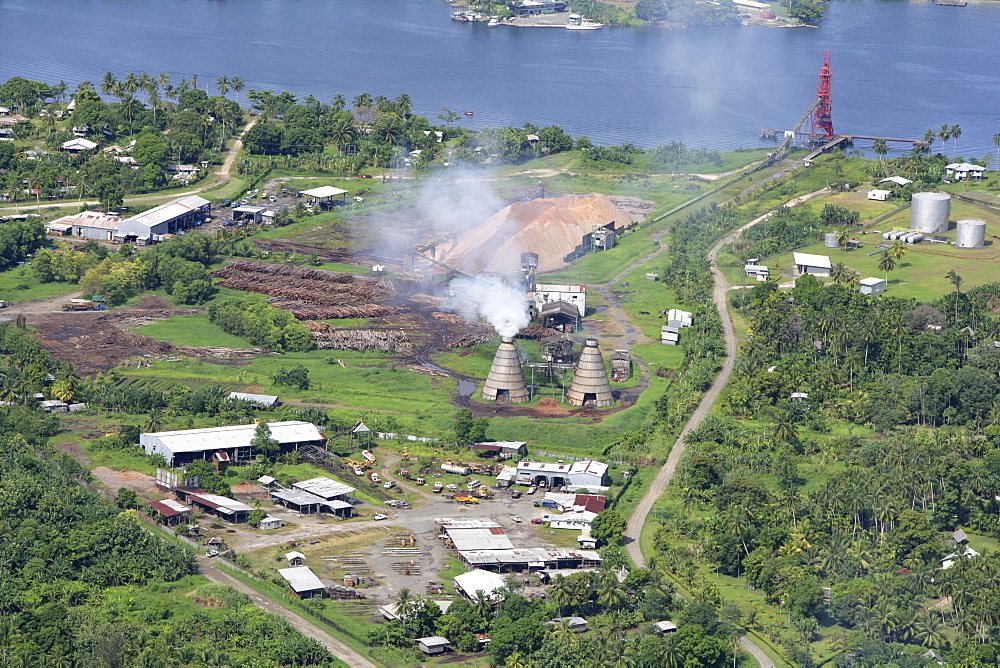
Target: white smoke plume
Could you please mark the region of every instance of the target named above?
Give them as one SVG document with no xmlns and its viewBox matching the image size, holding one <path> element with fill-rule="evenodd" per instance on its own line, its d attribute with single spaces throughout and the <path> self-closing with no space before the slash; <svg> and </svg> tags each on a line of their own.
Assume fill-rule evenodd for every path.
<svg viewBox="0 0 1000 668">
<path fill-rule="evenodd" d="M 474 320 L 483 319 L 493 326 L 500 335 L 506 337 L 513 337 L 530 322 L 524 287 L 520 285 L 512 285 L 482 277 L 471 278 L 460 277 L 449 283 L 452 294 L 449 304 L 451 308 L 467 319 Z"/>
</svg>

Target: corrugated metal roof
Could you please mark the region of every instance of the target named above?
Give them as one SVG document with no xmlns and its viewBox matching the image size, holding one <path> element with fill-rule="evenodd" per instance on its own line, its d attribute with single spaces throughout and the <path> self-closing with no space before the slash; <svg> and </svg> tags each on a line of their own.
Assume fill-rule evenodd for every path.
<svg viewBox="0 0 1000 668">
<path fill-rule="evenodd" d="M 308 566 L 300 566 L 291 568 L 281 569 L 277 569 L 279 574 L 288 582 L 293 591 L 297 593 L 320 590 L 326 589 L 324 585 Z"/>
<path fill-rule="evenodd" d="M 281 490 L 273 490 L 270 492 L 271 496 L 300 506 L 308 505 L 326 504 L 326 500 L 320 497 L 301 490 L 289 489 L 283 489 Z"/>
<path fill-rule="evenodd" d="M 250 512 L 254 510 L 253 507 L 230 498 L 212 494 L 204 493 L 191 493 L 190 498 L 199 499 L 209 505 L 229 514 L 237 512 Z"/>
<path fill-rule="evenodd" d="M 294 483 L 293 487 L 297 488 L 326 499 L 331 499 L 335 497 L 345 495 L 355 491 L 355 488 L 327 477 L 320 476 L 312 479 L 300 482 Z"/>
<path fill-rule="evenodd" d="M 144 447 L 148 441 L 158 441 L 173 453 L 186 452 L 200 452 L 209 450 L 245 447 L 249 447 L 257 424 L 247 424 L 208 428 L 148 433 L 140 435 L 140 442 Z M 315 425 L 300 421 L 269 422 L 272 438 L 282 444 L 326 440 Z"/>
<path fill-rule="evenodd" d="M 165 499 L 167 500 L 152 501 L 150 504 L 155 510 L 165 517 L 172 517 L 187 512 L 191 512 L 190 508 L 173 499 Z"/>
<path fill-rule="evenodd" d="M 309 197 L 321 198 L 332 197 L 347 193 L 349 191 L 330 186 L 321 186 L 308 190 L 302 191 L 302 194 Z"/>
<path fill-rule="evenodd" d="M 812 254 L 793 252 L 793 260 L 796 265 L 830 269 L 832 267 L 830 258 L 827 256 L 823 256 Z"/>
<path fill-rule="evenodd" d="M 456 528 L 445 526 L 445 530 L 454 544 L 456 549 L 460 551 L 467 550 L 506 550 L 514 547 L 509 538 L 501 527 L 479 528 Z"/>
<path fill-rule="evenodd" d="M 268 406 L 272 406 L 278 402 L 278 396 L 246 393 L 238 392 L 231 392 L 228 396 L 229 399 L 234 399 L 253 402 Z"/>
<path fill-rule="evenodd" d="M 575 561 L 579 560 L 599 562 L 601 558 L 596 551 L 572 549 L 534 547 L 536 548 L 515 548 L 504 550 L 459 550 L 460 556 L 469 564 L 498 565 L 536 563 L 548 563 L 560 561 Z"/>
<path fill-rule="evenodd" d="M 497 590 L 506 586 L 506 581 L 504 577 L 498 574 L 479 569 L 475 569 L 471 571 L 457 576 L 454 579 L 455 584 L 461 588 L 468 596 L 473 597 L 477 591 L 482 591 L 487 597 L 491 597 Z"/>
</svg>

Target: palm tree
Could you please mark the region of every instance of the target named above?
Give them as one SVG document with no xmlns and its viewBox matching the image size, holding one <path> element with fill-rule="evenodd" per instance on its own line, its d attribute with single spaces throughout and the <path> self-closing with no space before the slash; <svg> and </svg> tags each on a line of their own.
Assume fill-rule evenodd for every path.
<svg viewBox="0 0 1000 668">
<path fill-rule="evenodd" d="M 956 157 L 958 155 L 957 148 L 957 141 L 960 137 L 962 133 L 961 128 L 957 125 L 955 125 L 950 128 L 949 137 L 953 140 L 954 144 L 953 144 Z"/>
<path fill-rule="evenodd" d="M 334 112 L 338 112 L 343 111 L 346 105 L 346 101 L 342 93 L 336 93 L 331 102 L 331 107 Z"/>
<path fill-rule="evenodd" d="M 550 593 L 550 600 L 557 605 L 560 617 L 563 613 L 563 609 L 572 602 L 572 594 L 569 583 L 564 576 L 560 574 L 555 577 Z"/>
<path fill-rule="evenodd" d="M 857 290 L 860 286 L 861 275 L 857 271 L 852 271 L 847 280 L 845 284 L 853 290 Z"/>
<path fill-rule="evenodd" d="M 944 647 L 947 643 L 947 639 L 941 629 L 942 624 L 938 618 L 932 613 L 923 616 L 915 625 L 915 637 L 920 640 L 922 646 L 934 649 L 938 649 Z"/>
<path fill-rule="evenodd" d="M 357 131 L 352 119 L 347 115 L 338 117 L 331 123 L 330 130 L 330 138 L 333 144 L 339 148 L 347 144 L 351 144 L 357 138 Z"/>
<path fill-rule="evenodd" d="M 405 93 L 401 93 L 396 99 L 395 101 L 398 114 L 404 118 L 408 118 L 411 114 L 412 106 L 412 99 Z"/>
<path fill-rule="evenodd" d="M 416 602 L 409 589 L 407 588 L 402 588 L 397 597 L 396 616 L 401 619 L 406 617 L 413 613 Z"/>
<path fill-rule="evenodd" d="M 884 156 L 888 153 L 888 149 L 886 139 L 880 138 L 874 141 L 873 151 L 879 156 L 879 161 L 883 169 L 883 173 L 887 173 L 884 160 Z"/>
<path fill-rule="evenodd" d="M 936 139 L 937 135 L 933 129 L 928 129 L 924 135 L 923 140 L 928 143 L 928 151 L 930 151 L 930 147 Z"/>
<path fill-rule="evenodd" d="M 896 261 L 888 251 L 883 251 L 880 257 L 878 268 L 886 273 L 886 284 L 888 284 L 888 273 L 896 268 Z"/>
<path fill-rule="evenodd" d="M 157 84 L 155 79 L 147 72 L 142 72 L 139 77 L 139 89 L 145 93 L 147 97 L 147 101 L 150 101 L 152 93 L 157 90 Z"/>
<path fill-rule="evenodd" d="M 371 107 L 373 103 L 373 99 L 370 93 L 366 92 L 363 92 L 357 96 L 353 99 L 352 104 L 354 108 L 358 108 Z"/>
<path fill-rule="evenodd" d="M 946 148 L 946 144 L 947 140 L 951 138 L 951 129 L 947 124 L 943 124 L 937 133 L 938 138 L 942 141 L 942 145 Z"/>
<path fill-rule="evenodd" d="M 954 270 L 951 270 L 945 275 L 954 286 L 956 291 L 955 300 L 955 323 L 958 324 L 958 305 L 960 297 L 960 288 L 963 281 L 962 277 L 957 274 Z"/>
<path fill-rule="evenodd" d="M 133 133 L 133 121 L 136 115 L 143 110 L 143 105 L 136 98 L 129 96 L 121 105 L 121 113 L 129 122 L 130 137 Z"/>
<path fill-rule="evenodd" d="M 798 434 L 797 427 L 791 422 L 786 419 L 783 419 L 776 423 L 773 436 L 776 441 L 784 443 L 793 444 L 798 441 Z"/>
<path fill-rule="evenodd" d="M 218 78 L 216 82 L 217 87 L 220 95 L 224 97 L 228 93 L 229 89 L 229 81 L 228 77 L 223 75 Z"/>
<path fill-rule="evenodd" d="M 197 89 L 198 89 L 198 76 L 197 74 L 193 74 L 190 81 L 192 88 Z"/>
<path fill-rule="evenodd" d="M 163 415 L 157 410 L 152 410 L 149 415 L 143 430 L 148 433 L 153 433 L 158 431 L 163 426 Z"/>
<path fill-rule="evenodd" d="M 171 84 L 171 80 L 169 74 L 165 72 L 161 72 L 156 78 L 156 84 L 166 93 L 168 88 L 170 88 Z"/>
<path fill-rule="evenodd" d="M 65 98 L 65 96 L 68 90 L 68 84 L 64 81 L 60 79 L 60 82 L 52 87 L 51 91 L 54 97 L 61 103 Z"/>
<path fill-rule="evenodd" d="M 486 619 L 489 617 L 492 610 L 492 602 L 489 596 L 481 590 L 477 590 L 474 595 L 472 601 L 473 610 L 477 616 L 482 619 Z"/>
<path fill-rule="evenodd" d="M 128 72 L 123 82 L 123 88 L 130 96 L 134 96 L 135 92 L 140 88 L 140 80 L 134 72 Z"/>
<path fill-rule="evenodd" d="M 907 251 L 907 246 L 905 242 L 900 239 L 896 239 L 888 250 L 889 254 L 896 260 L 901 260 Z"/>
<path fill-rule="evenodd" d="M 851 271 L 847 266 L 842 263 L 835 263 L 832 268 L 831 273 L 831 278 L 838 284 L 842 284 L 846 282 L 851 272 Z"/>
<path fill-rule="evenodd" d="M 239 103 L 240 98 L 240 94 L 245 87 L 245 83 L 243 79 L 238 76 L 234 76 L 229 79 L 229 86 L 237 95 L 237 103 Z"/>
<path fill-rule="evenodd" d="M 993 136 L 992 140 L 994 144 L 998 147 L 998 171 L 1000 171 L 1000 133 L 998 133 Z"/>
<path fill-rule="evenodd" d="M 849 237 L 849 233 L 845 230 L 841 230 L 836 232 L 836 237 L 838 245 L 846 251 L 846 243 Z"/>
<path fill-rule="evenodd" d="M 100 85 L 100 91 L 106 95 L 111 96 L 115 86 L 116 78 L 112 72 L 108 71 L 103 76 Z"/>
</svg>

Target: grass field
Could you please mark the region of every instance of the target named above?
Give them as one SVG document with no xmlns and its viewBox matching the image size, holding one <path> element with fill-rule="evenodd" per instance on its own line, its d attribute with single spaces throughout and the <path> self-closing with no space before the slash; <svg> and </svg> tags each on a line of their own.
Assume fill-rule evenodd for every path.
<svg viewBox="0 0 1000 668">
<path fill-rule="evenodd" d="M 0 299 L 15 303 L 19 303 L 32 300 L 50 298 L 65 294 L 70 294 L 79 290 L 75 284 L 61 283 L 40 283 L 29 265 L 22 265 L 0 273 Z"/>
<path fill-rule="evenodd" d="M 186 315 L 175 315 L 163 320 L 138 328 L 137 332 L 143 335 L 185 346 L 202 347 L 250 348 L 255 346 L 242 338 L 229 334 L 216 325 L 210 322 L 205 313 Z"/>
</svg>

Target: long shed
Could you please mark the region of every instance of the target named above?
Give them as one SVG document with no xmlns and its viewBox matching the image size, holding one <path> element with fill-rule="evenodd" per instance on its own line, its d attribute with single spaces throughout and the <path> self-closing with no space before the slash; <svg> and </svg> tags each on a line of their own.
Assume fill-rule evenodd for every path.
<svg viewBox="0 0 1000 668">
<path fill-rule="evenodd" d="M 220 427 L 148 433 L 140 434 L 140 445 L 147 455 L 159 454 L 164 457 L 169 467 L 176 467 L 198 459 L 209 460 L 215 452 L 226 452 L 236 463 L 253 457 L 251 444 L 257 424 L 246 424 Z M 315 425 L 299 420 L 268 423 L 271 433 L 271 438 L 277 441 L 283 450 L 291 450 L 307 444 L 322 445 L 326 439 Z"/>
</svg>

